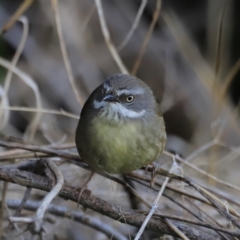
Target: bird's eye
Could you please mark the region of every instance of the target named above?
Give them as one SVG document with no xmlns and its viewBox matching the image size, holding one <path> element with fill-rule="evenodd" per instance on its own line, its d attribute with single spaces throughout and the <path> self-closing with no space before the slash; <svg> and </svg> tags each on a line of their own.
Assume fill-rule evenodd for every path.
<svg viewBox="0 0 240 240">
<path fill-rule="evenodd" d="M 130 95 L 126 97 L 126 101 L 129 103 L 130 103 L 134 100 L 134 96 Z"/>
</svg>

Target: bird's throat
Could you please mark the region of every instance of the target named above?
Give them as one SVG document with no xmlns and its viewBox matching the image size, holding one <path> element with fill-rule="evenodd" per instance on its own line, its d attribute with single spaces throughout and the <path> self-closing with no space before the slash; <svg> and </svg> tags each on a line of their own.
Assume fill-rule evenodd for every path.
<svg viewBox="0 0 240 240">
<path fill-rule="evenodd" d="M 143 116 L 146 112 L 145 110 L 137 111 L 133 110 L 128 108 L 122 104 L 117 102 L 116 103 L 102 102 L 95 101 L 94 104 L 95 108 L 99 108 L 99 117 L 101 118 L 105 118 L 105 120 L 116 121 L 122 120 L 124 118 L 131 118 L 135 119 L 143 117 Z"/>
</svg>

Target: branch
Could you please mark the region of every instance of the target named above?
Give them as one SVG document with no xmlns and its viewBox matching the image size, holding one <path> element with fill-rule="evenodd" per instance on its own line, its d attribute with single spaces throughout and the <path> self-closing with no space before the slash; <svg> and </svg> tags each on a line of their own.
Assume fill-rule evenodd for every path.
<svg viewBox="0 0 240 240">
<path fill-rule="evenodd" d="M 73 211 L 70 209 L 64 206 L 54 205 L 55 204 L 50 204 L 47 209 L 48 212 L 57 216 L 61 217 L 65 217 L 77 222 L 79 222 L 83 224 L 101 232 L 107 235 L 107 237 L 112 239 L 115 240 L 126 240 L 128 239 L 115 229 L 108 225 L 103 223 L 102 221 L 85 214 L 78 211 Z M 33 201 L 28 201 L 23 205 L 24 209 L 31 211 L 36 211 L 39 207 L 41 202 Z M 16 209 L 20 206 L 21 202 L 20 200 L 12 199 L 6 201 L 6 203 L 9 208 Z"/>
<path fill-rule="evenodd" d="M 10 142 L 0 140 L 0 146 L 5 147 L 11 148 L 15 148 L 27 150 L 33 152 L 38 152 L 47 154 L 51 156 L 53 155 L 56 156 L 61 157 L 67 159 L 71 159 L 79 161 L 81 161 L 80 157 L 77 155 L 61 151 L 52 149 L 45 147 L 40 147 L 32 145 L 22 143 Z"/>
<path fill-rule="evenodd" d="M 43 227 L 43 221 L 44 215 L 48 207 L 51 202 L 58 194 L 63 186 L 64 180 L 63 176 L 61 172 L 52 160 L 48 159 L 47 161 L 46 159 L 46 164 L 54 175 L 56 179 L 56 184 L 51 190 L 44 198 L 36 212 L 36 216 L 32 218 L 20 217 L 11 217 L 8 219 L 12 222 L 24 222 L 31 223 L 33 233 L 39 233 L 42 231 Z"/>
<path fill-rule="evenodd" d="M 151 37 L 155 26 L 159 17 L 160 12 L 161 8 L 162 0 L 157 0 L 156 7 L 154 12 L 152 21 L 149 28 L 142 45 L 136 61 L 133 68 L 131 72 L 132 75 L 136 75 L 142 60 L 144 54 L 148 43 Z"/>
<path fill-rule="evenodd" d="M 133 226 L 140 227 L 144 221 L 146 216 L 142 214 L 140 214 L 133 210 L 124 209 L 120 206 L 114 205 L 107 202 L 93 195 L 89 190 L 84 190 L 80 200 L 80 204 L 85 207 L 109 217 L 113 219 Z M 0 167 L 0 180 L 15 183 L 24 186 L 38 189 L 49 192 L 52 188 L 52 182 L 45 177 L 40 176 L 33 173 L 28 172 L 13 168 L 7 167 Z M 216 240 L 216 237 L 197 230 L 181 224 L 175 223 L 175 226 L 183 232 L 189 239 L 196 240 Z M 153 231 L 171 235 L 177 236 L 175 232 L 173 232 L 163 220 L 153 218 L 149 220 L 146 229 Z M 60 197 L 71 200 L 77 203 L 78 199 L 79 192 L 77 191 L 73 192 L 74 188 L 70 186 L 65 184 L 61 190 L 59 194 Z"/>
<path fill-rule="evenodd" d="M 51 0 L 52 6 L 54 13 L 55 21 L 57 29 L 58 36 L 60 44 L 61 50 L 63 57 L 64 63 L 67 71 L 68 77 L 70 83 L 77 100 L 80 104 L 82 106 L 83 106 L 85 101 L 83 99 L 77 89 L 76 82 L 74 78 L 73 73 L 69 59 L 63 35 L 60 18 L 58 3 L 58 0 Z"/>
<path fill-rule="evenodd" d="M 121 71 L 121 73 L 125 73 L 125 74 L 129 73 L 127 69 L 121 59 L 116 49 L 111 40 L 110 34 L 108 30 L 104 15 L 102 5 L 101 0 L 95 0 L 95 2 L 97 9 L 98 14 L 101 28 L 104 39 L 109 50 L 111 54 L 117 65 Z"/>
</svg>

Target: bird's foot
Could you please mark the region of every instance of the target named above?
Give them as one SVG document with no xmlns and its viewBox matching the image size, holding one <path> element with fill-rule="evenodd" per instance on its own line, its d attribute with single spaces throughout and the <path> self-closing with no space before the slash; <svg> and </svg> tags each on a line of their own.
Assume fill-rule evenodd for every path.
<svg viewBox="0 0 240 240">
<path fill-rule="evenodd" d="M 148 164 L 145 168 L 145 172 L 147 172 L 150 167 L 152 169 L 151 173 L 151 177 L 150 186 L 152 189 L 154 186 L 156 175 L 157 170 L 158 166 L 153 162 L 154 163 Z"/>
<path fill-rule="evenodd" d="M 74 192 L 78 190 L 80 190 L 80 192 L 78 196 L 77 208 L 79 206 L 81 197 L 84 190 L 87 188 L 88 184 L 91 180 L 95 172 L 94 171 L 92 172 L 91 173 L 86 182 L 80 187 L 76 187 L 73 191 Z"/>
</svg>

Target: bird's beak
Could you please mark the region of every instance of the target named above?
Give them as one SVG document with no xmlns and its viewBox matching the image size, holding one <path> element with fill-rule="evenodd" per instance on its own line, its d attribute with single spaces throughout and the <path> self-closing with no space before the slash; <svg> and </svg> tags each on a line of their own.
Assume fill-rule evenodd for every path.
<svg viewBox="0 0 240 240">
<path fill-rule="evenodd" d="M 110 102 L 118 102 L 118 99 L 112 95 L 108 95 L 104 97 L 103 100 L 103 101 Z"/>
</svg>

